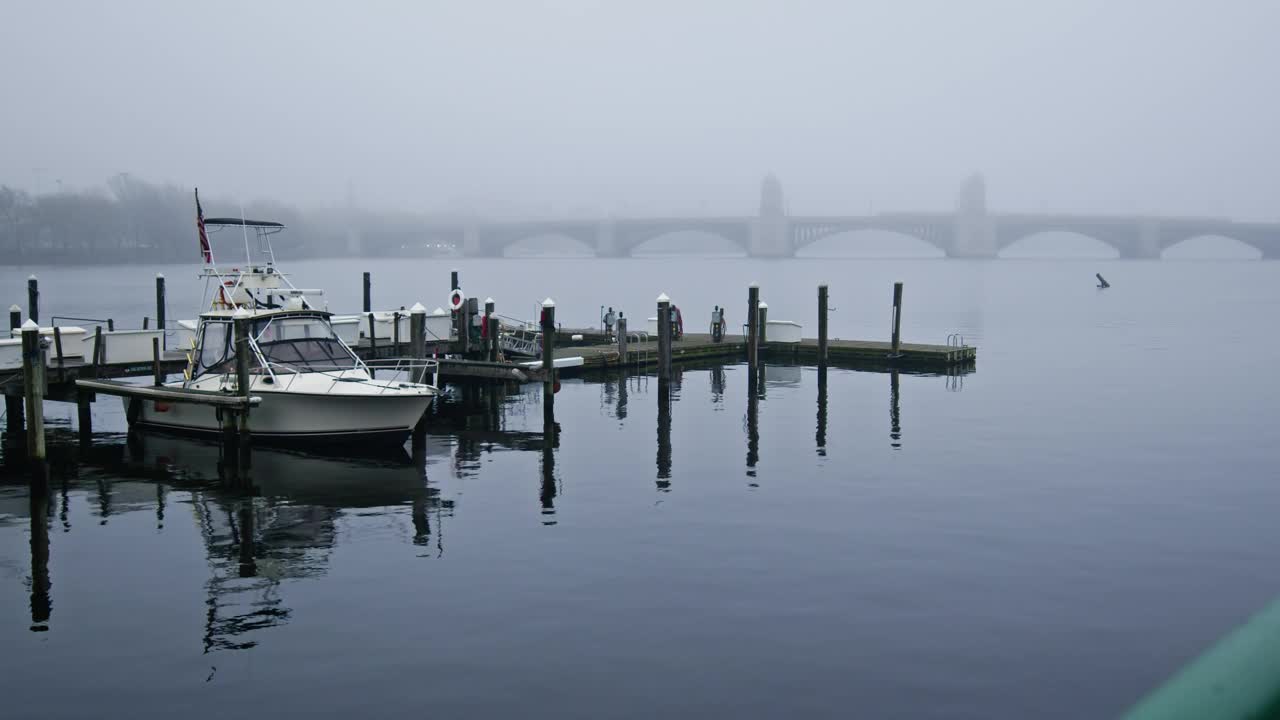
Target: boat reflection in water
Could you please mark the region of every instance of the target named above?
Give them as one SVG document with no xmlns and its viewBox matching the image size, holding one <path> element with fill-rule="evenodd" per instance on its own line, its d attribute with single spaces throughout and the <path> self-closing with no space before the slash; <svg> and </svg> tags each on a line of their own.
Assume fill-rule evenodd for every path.
<svg viewBox="0 0 1280 720">
<path fill-rule="evenodd" d="M 454 508 L 429 481 L 421 463 L 414 463 L 403 450 L 380 458 L 333 458 L 266 448 L 251 449 L 248 468 L 232 468 L 236 458 L 228 458 L 218 443 L 154 433 L 133 433 L 120 463 L 109 469 L 120 475 L 142 475 L 186 491 L 205 549 L 210 575 L 205 584 L 207 594 L 204 651 L 251 648 L 257 643 L 253 632 L 287 622 L 291 614 L 281 587 L 284 581 L 325 575 L 337 540 L 337 526 L 343 514 L 353 509 L 409 506 L 413 543 L 443 553 L 441 524 Z"/>
</svg>

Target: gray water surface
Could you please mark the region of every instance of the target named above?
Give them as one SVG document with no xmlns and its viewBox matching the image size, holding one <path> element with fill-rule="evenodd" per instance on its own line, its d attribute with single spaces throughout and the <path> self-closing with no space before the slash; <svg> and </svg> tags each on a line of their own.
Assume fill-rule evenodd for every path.
<svg viewBox="0 0 1280 720">
<path fill-rule="evenodd" d="M 327 457 L 253 448 L 251 494 L 220 484 L 218 447 L 157 434 L 127 437 L 119 403 L 96 403 L 94 446 L 76 447 L 74 405 L 49 404 L 53 497 L 34 509 L 22 476 L 9 469 L 0 487 L 0 670 L 8 717 L 301 715 L 491 717 L 1103 717 L 1117 714 L 1276 595 L 1278 401 L 1280 263 L 808 260 L 634 259 L 315 261 L 287 264 L 299 286 L 327 288 L 331 310 L 358 310 L 361 270 L 373 271 L 375 306 L 445 305 L 449 267 L 458 266 L 468 294 L 496 298 L 500 312 L 528 318 L 539 300 L 552 295 L 565 324 L 595 325 L 601 304 L 625 310 L 634 328 L 666 291 L 695 330 L 717 303 L 742 322 L 748 282 L 759 281 L 772 318 L 800 320 L 813 335 L 816 284 L 831 283 L 833 336 L 885 339 L 893 280 L 906 281 L 904 338 L 939 343 L 955 331 L 980 348 L 976 373 L 960 378 L 829 370 L 822 398 L 815 368 L 771 365 L 750 408 L 747 367 L 732 362 L 681 369 L 666 413 L 653 376 L 615 374 L 566 380 L 556 398 L 554 441 L 544 434 L 541 387 L 450 391 L 435 405 L 426 449 L 383 458 Z M 191 266 L 111 268 L 0 268 L 0 302 L 25 302 L 25 276 L 39 274 L 45 314 L 115 317 L 119 326 L 138 326 L 152 311 L 152 277 L 169 277 L 170 318 L 193 317 L 200 292 Z M 47 527 L 48 577 L 39 569 L 42 527 Z M 1114 284 L 1104 292 L 1093 287 L 1097 270 Z"/>
</svg>

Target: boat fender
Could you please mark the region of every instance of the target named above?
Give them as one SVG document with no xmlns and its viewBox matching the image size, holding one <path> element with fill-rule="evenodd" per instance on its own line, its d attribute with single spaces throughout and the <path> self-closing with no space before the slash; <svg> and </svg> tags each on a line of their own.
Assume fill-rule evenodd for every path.
<svg viewBox="0 0 1280 720">
<path fill-rule="evenodd" d="M 465 296 L 460 288 L 455 288 L 450 295 L 450 306 L 453 311 L 457 311 L 461 309 L 465 301 Z"/>
</svg>

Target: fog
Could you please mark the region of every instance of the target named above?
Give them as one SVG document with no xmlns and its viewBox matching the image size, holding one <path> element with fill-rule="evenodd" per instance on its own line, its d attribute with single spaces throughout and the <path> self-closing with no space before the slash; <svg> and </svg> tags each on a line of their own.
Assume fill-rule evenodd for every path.
<svg viewBox="0 0 1280 720">
<path fill-rule="evenodd" d="M 1280 66 L 1280 3 L 1057 0 L 991 2 L 420 2 L 42 3 L 9 1 L 0 28 L 0 65 L 6 68 L 0 116 L 0 182 L 36 194 L 99 187 L 120 173 L 231 198 L 267 198 L 304 207 L 360 206 L 382 210 L 464 213 L 503 217 L 637 215 L 672 213 L 749 214 L 757 208 L 761 178 L 769 171 L 781 177 L 791 212 L 828 213 L 951 208 L 964 177 L 983 172 L 992 209 L 1215 215 L 1272 220 L 1278 216 L 1276 68 Z"/>
</svg>

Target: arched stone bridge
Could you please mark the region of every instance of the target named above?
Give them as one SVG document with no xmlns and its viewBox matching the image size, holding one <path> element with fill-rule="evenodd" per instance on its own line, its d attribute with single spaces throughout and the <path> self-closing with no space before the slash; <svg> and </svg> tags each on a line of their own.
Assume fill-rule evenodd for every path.
<svg viewBox="0 0 1280 720">
<path fill-rule="evenodd" d="M 1022 238 L 1046 232 L 1068 232 L 1090 237 L 1115 248 L 1121 258 L 1158 259 L 1165 249 L 1190 238 L 1205 236 L 1228 237 L 1259 250 L 1266 259 L 1280 258 L 1280 223 L 1249 223 L 1213 218 L 1167 218 L 1136 216 L 1037 214 L 992 214 L 970 225 L 951 213 L 896 213 L 862 216 L 833 217 L 790 216 L 772 221 L 758 217 L 664 218 L 591 220 L 548 220 L 500 223 L 473 223 L 430 227 L 428 236 L 460 248 L 466 256 L 499 257 L 517 243 L 534 237 L 555 236 L 570 238 L 601 257 L 626 257 L 646 241 L 674 233 L 697 232 L 722 237 L 752 257 L 787 257 L 824 238 L 851 231 L 880 230 L 915 238 L 941 250 L 948 257 L 991 258 Z"/>
<path fill-rule="evenodd" d="M 502 256 L 514 244 L 530 238 L 551 235 L 571 238 L 601 257 L 624 257 L 649 240 L 674 233 L 697 232 L 722 237 L 752 257 L 787 257 L 824 238 L 853 231 L 880 230 L 914 237 L 941 250 L 948 257 L 992 258 L 1020 239 L 1044 232 L 1068 232 L 1094 238 L 1116 249 L 1121 258 L 1159 258 L 1166 248 L 1193 237 L 1214 236 L 1229 237 L 1259 250 L 1264 258 L 1280 258 L 1280 223 L 1239 222 L 1223 218 L 1213 218 L 1045 213 L 991 213 L 986 210 L 985 186 L 979 175 L 965 182 L 954 212 L 889 213 L 843 216 L 803 216 L 786 214 L 779 182 L 771 176 L 764 181 L 759 214 L 749 216 L 581 219 L 514 222 L 460 222 L 431 224 L 417 241 L 456 245 L 468 256 Z"/>
</svg>

